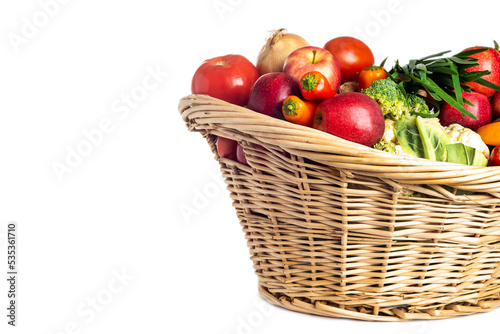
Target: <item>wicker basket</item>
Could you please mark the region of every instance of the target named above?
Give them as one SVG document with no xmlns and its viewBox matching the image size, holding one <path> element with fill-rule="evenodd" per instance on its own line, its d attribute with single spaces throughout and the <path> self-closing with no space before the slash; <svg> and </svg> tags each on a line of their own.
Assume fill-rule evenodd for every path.
<svg viewBox="0 0 500 334">
<path fill-rule="evenodd" d="M 191 95 L 180 100 L 179 110 L 190 131 L 200 132 L 207 140 L 218 161 L 246 237 L 259 283 L 260 294 L 271 303 L 296 311 L 332 317 L 387 321 L 415 319 L 436 319 L 489 311 L 500 304 L 500 168 L 468 166 L 393 155 L 350 142 L 319 131 L 273 118 L 203 95 Z M 215 146 L 216 135 L 237 140 L 243 147 L 250 167 L 218 156 Z"/>
</svg>

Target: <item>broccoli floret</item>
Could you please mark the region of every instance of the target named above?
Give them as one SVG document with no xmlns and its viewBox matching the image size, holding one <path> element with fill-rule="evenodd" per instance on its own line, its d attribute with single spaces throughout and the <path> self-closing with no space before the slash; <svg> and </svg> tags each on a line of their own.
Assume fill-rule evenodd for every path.
<svg viewBox="0 0 500 334">
<path fill-rule="evenodd" d="M 430 111 L 428 106 L 424 100 L 420 97 L 416 95 L 410 94 L 407 95 L 407 100 L 410 110 L 411 111 L 424 114 L 430 114 Z"/>
<path fill-rule="evenodd" d="M 379 104 L 386 119 L 399 120 L 406 116 L 408 112 L 414 111 L 420 113 L 430 113 L 428 108 L 424 100 L 416 95 L 410 94 L 405 95 L 402 90 L 400 90 L 397 83 L 390 78 L 375 80 L 367 89 L 363 89 L 361 92 L 373 98 Z"/>
<path fill-rule="evenodd" d="M 391 153 L 396 154 L 396 149 L 394 145 L 384 139 L 381 139 L 380 141 L 375 144 L 373 148 L 383 151 Z"/>
<path fill-rule="evenodd" d="M 380 106 L 384 115 L 384 117 L 396 120 L 401 119 L 405 112 L 407 107 L 404 94 L 398 87 L 396 83 L 391 79 L 387 78 L 374 81 L 368 88 L 362 90 L 361 92 L 373 98 Z"/>
</svg>

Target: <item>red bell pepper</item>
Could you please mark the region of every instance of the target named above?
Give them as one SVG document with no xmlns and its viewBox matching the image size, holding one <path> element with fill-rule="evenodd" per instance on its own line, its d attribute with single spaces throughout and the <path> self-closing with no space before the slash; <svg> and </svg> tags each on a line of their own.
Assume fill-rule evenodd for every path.
<svg viewBox="0 0 500 334">
<path fill-rule="evenodd" d="M 311 71 L 303 75 L 299 83 L 300 91 L 305 100 L 312 101 L 322 100 L 331 97 L 337 94 L 331 87 L 327 79 L 321 72 L 317 71 Z"/>
</svg>

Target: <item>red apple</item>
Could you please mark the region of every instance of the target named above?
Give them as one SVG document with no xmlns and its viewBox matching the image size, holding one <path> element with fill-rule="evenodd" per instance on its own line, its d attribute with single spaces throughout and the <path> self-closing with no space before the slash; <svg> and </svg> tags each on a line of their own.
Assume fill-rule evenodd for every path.
<svg viewBox="0 0 500 334">
<path fill-rule="evenodd" d="M 492 119 L 496 119 L 500 118 L 500 92 L 496 92 L 490 101 L 491 106 L 492 110 Z"/>
<path fill-rule="evenodd" d="M 291 95 L 300 95 L 300 91 L 298 83 L 293 77 L 281 72 L 271 72 L 263 75 L 256 81 L 251 90 L 248 104 L 248 108 L 257 112 L 277 118 L 284 119 L 282 111 L 282 105 L 285 98 Z"/>
<path fill-rule="evenodd" d="M 283 72 L 292 76 L 299 82 L 304 74 L 313 71 L 319 71 L 326 77 L 332 89 L 337 92 L 341 82 L 341 75 L 340 66 L 337 60 L 331 52 L 323 48 L 311 46 L 305 46 L 294 51 L 286 58 L 283 69 Z"/>
<path fill-rule="evenodd" d="M 327 99 L 320 103 L 316 111 L 313 127 L 344 139 L 368 146 L 373 147 L 383 136 L 385 129 L 385 123 L 383 113 L 380 107 L 376 101 L 370 97 L 362 93 L 356 92 L 346 92 Z"/>
<path fill-rule="evenodd" d="M 477 58 L 479 65 L 467 69 L 465 70 L 469 72 L 474 71 L 480 71 L 487 70 L 491 72 L 491 74 L 483 76 L 482 78 L 495 84 L 500 85 L 500 52 L 491 47 L 487 50 L 470 56 L 474 58 Z M 488 97 L 492 96 L 496 92 L 494 89 L 472 82 L 474 83 L 468 83 L 474 91 L 481 93 Z M 476 46 L 463 50 L 465 51 L 477 49 L 482 47 Z"/>
<path fill-rule="evenodd" d="M 248 162 L 247 162 L 245 153 L 243 148 L 241 144 L 239 143 L 238 142 L 236 149 L 236 157 L 238 162 L 245 165 L 249 166 Z"/>
<path fill-rule="evenodd" d="M 216 146 L 219 157 L 224 158 L 230 159 L 236 161 L 237 159 L 237 147 L 239 144 L 234 140 L 223 137 L 218 137 L 216 142 Z"/>
<path fill-rule="evenodd" d="M 204 94 L 238 105 L 243 106 L 247 104 L 251 88 L 255 82 L 259 78 L 259 74 L 254 64 L 242 55 L 235 55 L 231 54 L 206 60 L 200 65 L 193 76 L 191 90 L 193 94 Z"/>
<path fill-rule="evenodd" d="M 474 91 L 469 93 L 464 91 L 462 94 L 463 98 L 471 102 L 475 106 L 471 106 L 464 104 L 465 109 L 471 112 L 475 116 L 477 117 L 477 120 L 467 116 L 463 116 L 460 111 L 456 109 L 447 103 L 443 104 L 441 111 L 439 115 L 440 121 L 443 126 L 447 126 L 451 124 L 456 123 L 469 128 L 475 131 L 476 130 L 483 125 L 490 123 L 492 120 L 492 112 L 490 103 L 487 97 L 480 93 Z"/>
</svg>

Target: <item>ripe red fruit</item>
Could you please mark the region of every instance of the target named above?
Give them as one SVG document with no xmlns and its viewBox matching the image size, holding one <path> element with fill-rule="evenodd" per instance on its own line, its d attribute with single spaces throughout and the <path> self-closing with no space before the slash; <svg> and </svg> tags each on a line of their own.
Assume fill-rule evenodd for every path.
<svg viewBox="0 0 500 334">
<path fill-rule="evenodd" d="M 311 46 L 305 46 L 294 51 L 287 57 L 283 68 L 283 72 L 295 78 L 299 82 L 306 73 L 314 71 L 320 72 L 326 79 L 330 85 L 332 91 L 337 91 L 341 83 L 341 69 L 337 60 L 328 50 L 322 48 Z"/>
<path fill-rule="evenodd" d="M 254 64 L 242 55 L 226 55 L 225 56 L 217 57 L 204 61 L 196 71 L 192 79 L 192 83 L 191 90 L 193 94 L 205 94 L 225 101 L 236 105 L 243 106 L 247 104 L 251 88 L 255 82 L 259 78 L 259 74 Z"/>
<path fill-rule="evenodd" d="M 332 53 L 338 61 L 341 69 L 341 82 L 357 81 L 359 73 L 364 69 L 374 64 L 374 56 L 370 48 L 362 41 L 356 38 L 348 36 L 342 36 L 330 40 L 325 44 L 324 48 Z"/>
<path fill-rule="evenodd" d="M 236 149 L 236 158 L 239 163 L 249 166 L 248 162 L 247 162 L 245 153 L 243 148 L 241 144 L 238 143 Z"/>
<path fill-rule="evenodd" d="M 487 50 L 470 56 L 474 58 L 477 58 L 479 65 L 471 68 L 466 69 L 467 72 L 489 70 L 491 74 L 483 76 L 482 78 L 495 84 L 500 85 L 500 52 L 491 47 Z M 477 83 L 473 82 L 474 83 L 468 83 L 474 91 L 481 93 L 487 97 L 491 97 L 496 91 L 494 89 L 481 85 Z M 476 47 L 467 48 L 463 51 L 478 49 L 483 47 L 476 46 Z"/>
<path fill-rule="evenodd" d="M 376 101 L 370 97 L 362 93 L 356 92 L 346 92 L 327 99 L 320 103 L 316 111 L 313 127 L 344 139 L 371 147 L 377 143 L 383 136 L 385 129 L 385 123 L 383 113 L 380 107 Z"/>
<path fill-rule="evenodd" d="M 263 75 L 256 81 L 251 90 L 248 104 L 248 108 L 254 111 L 277 118 L 284 119 L 282 111 L 282 105 L 285 98 L 291 95 L 300 96 L 300 91 L 298 83 L 294 78 L 287 74 L 280 72 L 271 72 Z"/>
<path fill-rule="evenodd" d="M 238 144 L 237 141 L 233 140 L 223 137 L 218 137 L 216 143 L 217 150 L 219 157 L 224 158 L 230 159 L 236 161 L 237 159 L 237 148 Z"/>
<path fill-rule="evenodd" d="M 496 119 L 500 118 L 500 92 L 496 92 L 490 101 L 491 106 L 492 110 L 492 119 Z"/>
<path fill-rule="evenodd" d="M 467 116 L 462 116 L 461 112 L 447 103 L 443 104 L 441 111 L 439 115 L 440 121 L 443 126 L 447 126 L 451 124 L 456 123 L 469 128 L 475 131 L 476 130 L 483 125 L 490 123 L 492 120 L 492 113 L 490 103 L 486 96 L 477 92 L 463 92 L 462 94 L 463 98 L 474 104 L 474 106 L 464 105 L 465 108 L 478 118 L 477 120 Z"/>
</svg>

